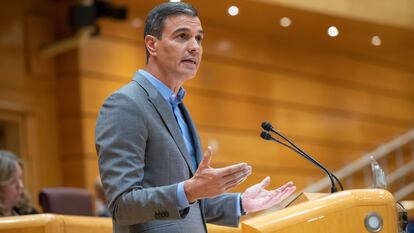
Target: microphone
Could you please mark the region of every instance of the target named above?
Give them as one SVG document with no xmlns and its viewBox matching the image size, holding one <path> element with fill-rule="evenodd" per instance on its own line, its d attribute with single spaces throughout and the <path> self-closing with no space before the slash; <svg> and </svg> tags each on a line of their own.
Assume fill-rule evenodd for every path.
<svg viewBox="0 0 414 233">
<path fill-rule="evenodd" d="M 267 140 L 271 140 L 276 142 L 292 150 L 303 157 L 323 170 L 328 176 L 331 182 L 331 193 L 337 192 L 337 189 L 335 184 L 334 179 L 337 181 L 340 186 L 340 187 L 343 191 L 343 187 L 341 183 L 337 177 L 325 167 L 308 154 L 298 147 L 288 139 L 275 130 L 269 122 L 263 122 L 261 125 L 264 130 L 260 135 L 263 139 Z M 283 142 L 272 137 L 268 131 L 274 132 L 288 142 L 288 143 L 293 146 L 290 146 Z"/>
<path fill-rule="evenodd" d="M 271 136 L 269 132 L 267 131 L 262 131 L 260 135 L 264 140 L 269 140 L 274 141 L 294 151 L 302 156 L 304 155 L 299 151 L 291 146 Z"/>
</svg>

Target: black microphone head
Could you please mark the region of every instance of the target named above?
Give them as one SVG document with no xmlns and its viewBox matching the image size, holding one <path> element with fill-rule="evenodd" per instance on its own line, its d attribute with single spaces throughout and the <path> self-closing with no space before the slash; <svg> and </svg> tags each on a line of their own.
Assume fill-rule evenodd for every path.
<svg viewBox="0 0 414 233">
<path fill-rule="evenodd" d="M 269 131 L 273 129 L 272 125 L 270 124 L 272 123 L 266 122 L 262 122 L 261 126 L 264 130 Z"/>
<path fill-rule="evenodd" d="M 270 135 L 268 131 L 262 131 L 260 135 L 262 139 L 263 138 L 265 140 L 271 140 L 272 136 Z"/>
</svg>

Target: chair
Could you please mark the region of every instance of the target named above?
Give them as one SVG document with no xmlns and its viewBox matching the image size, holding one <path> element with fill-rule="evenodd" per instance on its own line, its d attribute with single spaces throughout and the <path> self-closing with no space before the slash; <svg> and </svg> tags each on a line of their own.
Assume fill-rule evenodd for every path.
<svg viewBox="0 0 414 233">
<path fill-rule="evenodd" d="M 93 216 L 92 195 L 88 190 L 79 188 L 55 187 L 57 188 L 45 188 L 40 191 L 39 196 L 39 203 L 42 207 L 44 213 L 50 213 L 70 215 Z"/>
</svg>

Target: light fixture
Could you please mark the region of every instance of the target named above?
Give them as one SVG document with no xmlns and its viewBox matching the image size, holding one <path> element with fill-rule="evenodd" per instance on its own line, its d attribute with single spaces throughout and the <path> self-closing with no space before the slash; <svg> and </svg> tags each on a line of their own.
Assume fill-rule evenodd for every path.
<svg viewBox="0 0 414 233">
<path fill-rule="evenodd" d="M 134 28 L 140 28 L 142 26 L 142 22 L 141 18 L 137 17 L 131 20 L 131 26 Z"/>
<path fill-rule="evenodd" d="M 239 8 L 236 6 L 230 6 L 228 9 L 228 14 L 232 16 L 234 16 L 238 15 L 239 11 Z"/>
<path fill-rule="evenodd" d="M 292 22 L 290 18 L 288 17 L 282 17 L 280 20 L 280 25 L 283 27 L 288 27 L 290 26 Z"/>
<path fill-rule="evenodd" d="M 327 32 L 329 36 L 334 37 L 335 37 L 339 35 L 339 33 L 338 29 L 334 26 L 331 26 L 328 28 L 328 32 Z"/>
<path fill-rule="evenodd" d="M 376 35 L 372 37 L 371 40 L 372 45 L 376 46 L 380 46 L 382 43 L 381 38 L 378 36 Z"/>
<path fill-rule="evenodd" d="M 223 51 L 229 51 L 231 49 L 232 45 L 231 41 L 224 39 L 225 40 L 220 40 L 222 41 L 218 42 L 217 46 L 218 50 L 225 52 Z"/>
<path fill-rule="evenodd" d="M 180 0 L 170 0 L 170 2 L 180 2 Z"/>
</svg>

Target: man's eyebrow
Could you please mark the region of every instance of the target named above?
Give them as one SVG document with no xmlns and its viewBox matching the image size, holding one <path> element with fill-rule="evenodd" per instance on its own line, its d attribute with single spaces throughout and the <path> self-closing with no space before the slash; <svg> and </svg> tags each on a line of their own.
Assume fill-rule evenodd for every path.
<svg viewBox="0 0 414 233">
<path fill-rule="evenodd" d="M 174 34 L 178 34 L 178 33 L 190 31 L 188 28 L 180 28 L 176 29 L 173 33 Z M 197 32 L 203 35 L 204 35 L 204 31 L 202 30 L 198 30 Z"/>
</svg>

